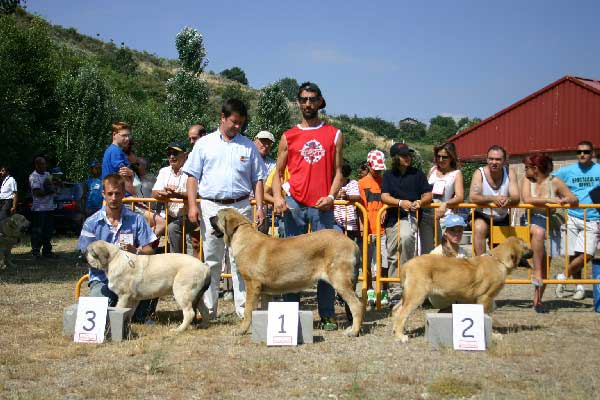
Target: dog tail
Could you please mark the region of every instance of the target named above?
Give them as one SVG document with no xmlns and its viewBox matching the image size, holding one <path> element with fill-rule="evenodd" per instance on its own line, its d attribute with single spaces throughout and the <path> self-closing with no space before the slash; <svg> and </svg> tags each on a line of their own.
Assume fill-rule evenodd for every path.
<svg viewBox="0 0 600 400">
<path fill-rule="evenodd" d="M 211 275 L 212 274 L 208 273 L 204 281 L 201 289 L 194 300 L 193 304 L 193 308 L 195 311 L 198 307 L 198 305 L 204 294 L 208 289 L 211 283 Z"/>
</svg>

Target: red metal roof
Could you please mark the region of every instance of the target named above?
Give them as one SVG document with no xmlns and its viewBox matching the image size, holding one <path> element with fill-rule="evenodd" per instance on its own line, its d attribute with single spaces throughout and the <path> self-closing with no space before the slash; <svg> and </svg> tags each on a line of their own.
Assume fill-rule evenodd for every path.
<svg viewBox="0 0 600 400">
<path fill-rule="evenodd" d="M 573 150 L 579 141 L 590 140 L 595 146 L 600 145 L 600 81 L 569 76 L 565 76 L 530 95 L 449 139 L 456 144 L 459 157 L 464 160 L 485 158 L 487 149 L 494 144 L 502 145 L 510 155 L 523 155 L 538 151 L 550 152 Z"/>
</svg>

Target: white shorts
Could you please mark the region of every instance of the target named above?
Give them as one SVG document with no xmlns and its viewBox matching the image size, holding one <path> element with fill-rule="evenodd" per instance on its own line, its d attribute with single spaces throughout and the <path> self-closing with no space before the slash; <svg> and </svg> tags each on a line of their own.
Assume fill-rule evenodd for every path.
<svg viewBox="0 0 600 400">
<path fill-rule="evenodd" d="M 586 221 L 585 231 L 584 228 L 584 220 L 569 215 L 567 225 L 568 253 L 570 255 L 575 255 L 575 253 L 584 253 L 584 242 L 585 244 L 585 252 L 590 255 L 594 255 L 597 246 L 600 239 L 600 221 Z"/>
</svg>

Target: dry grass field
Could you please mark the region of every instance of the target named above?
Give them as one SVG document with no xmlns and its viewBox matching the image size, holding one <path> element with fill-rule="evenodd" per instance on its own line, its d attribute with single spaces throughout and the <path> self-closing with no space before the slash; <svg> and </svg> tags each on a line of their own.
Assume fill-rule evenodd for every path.
<svg viewBox="0 0 600 400">
<path fill-rule="evenodd" d="M 73 343 L 72 338 L 61 336 L 63 308 L 73 303 L 73 284 L 86 270 L 77 264 L 74 238 L 55 239 L 59 259 L 34 261 L 25 245 L 14 250 L 17 267 L 0 272 L 0 399 L 205 399 L 251 399 L 255 398 L 322 399 L 580 399 L 600 397 L 600 376 L 597 363 L 600 355 L 600 315 L 592 312 L 590 297 L 581 302 L 555 299 L 551 285 L 545 299 L 551 310 L 549 314 L 536 314 L 531 309 L 532 287 L 512 285 L 505 288 L 497 301 L 499 308 L 494 315 L 494 330 L 503 334 L 503 339 L 484 352 L 456 352 L 452 350 L 431 350 L 423 335 L 425 313 L 436 310 L 420 310 L 412 315 L 407 324 L 412 337 L 408 344 L 397 343 L 392 336 L 389 310 L 368 313 L 362 335 L 356 339 L 345 338 L 341 332 L 326 332 L 315 329 L 315 344 L 289 348 L 271 348 L 252 342 L 250 336 L 237 337 L 232 334 L 238 322 L 231 302 L 220 301 L 221 316 L 205 330 L 193 329 L 175 337 L 168 330 L 180 322 L 181 315 L 172 299 L 166 298 L 159 303 L 156 325 L 133 325 L 133 340 L 97 345 Z M 316 308 L 313 292 L 307 292 L 307 308 Z M 339 318 L 343 325 L 345 320 L 340 307 Z"/>
</svg>

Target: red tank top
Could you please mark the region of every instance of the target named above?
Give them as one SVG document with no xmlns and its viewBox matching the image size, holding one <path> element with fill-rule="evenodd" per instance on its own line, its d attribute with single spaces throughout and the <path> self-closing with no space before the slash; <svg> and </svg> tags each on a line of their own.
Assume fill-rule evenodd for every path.
<svg viewBox="0 0 600 400">
<path fill-rule="evenodd" d="M 310 207 L 314 206 L 319 198 L 326 197 L 329 193 L 334 176 L 336 137 L 339 130 L 332 126 L 324 123 L 317 127 L 311 128 L 303 128 L 296 126 L 285 132 L 288 147 L 287 164 L 290 175 L 288 182 L 290 186 L 290 192 L 294 199 L 302 204 Z"/>
</svg>

